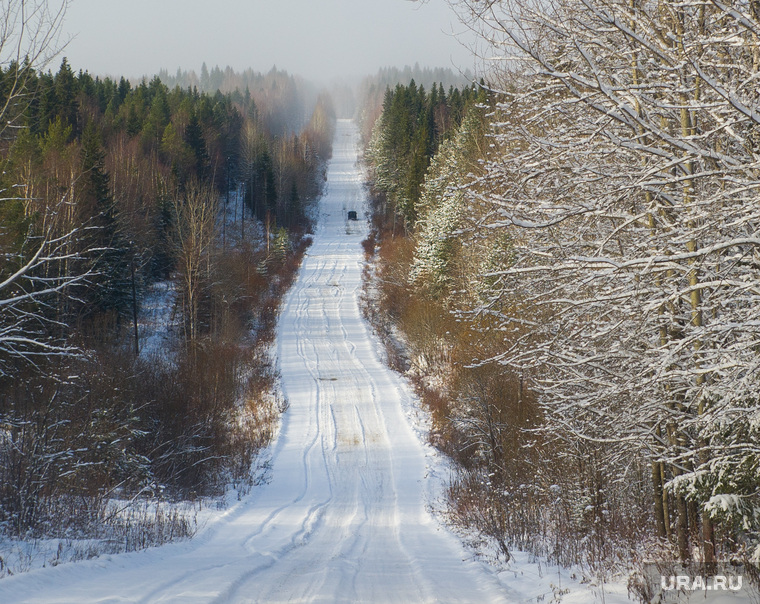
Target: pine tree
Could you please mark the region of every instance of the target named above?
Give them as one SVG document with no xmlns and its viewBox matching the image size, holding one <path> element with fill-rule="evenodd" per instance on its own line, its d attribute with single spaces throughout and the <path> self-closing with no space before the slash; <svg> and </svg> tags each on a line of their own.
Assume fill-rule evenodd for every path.
<svg viewBox="0 0 760 604">
<path fill-rule="evenodd" d="M 119 101 L 122 102 L 124 101 L 131 90 L 131 85 L 128 80 L 121 76 L 118 86 L 118 93 Z"/>
<path fill-rule="evenodd" d="M 166 127 L 170 119 L 170 109 L 167 100 L 165 90 L 161 89 L 155 93 L 152 101 L 150 111 L 142 127 L 142 134 L 143 140 L 150 148 L 156 148 L 160 143 Z"/>
</svg>

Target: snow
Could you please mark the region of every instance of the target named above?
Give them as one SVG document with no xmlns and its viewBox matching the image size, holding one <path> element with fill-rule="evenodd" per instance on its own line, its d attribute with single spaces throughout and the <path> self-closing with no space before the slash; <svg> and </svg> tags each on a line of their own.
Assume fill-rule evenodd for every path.
<svg viewBox="0 0 760 604">
<path fill-rule="evenodd" d="M 573 581 L 566 571 L 542 571 L 533 558 L 518 553 L 507 569 L 484 563 L 432 514 L 436 476 L 442 473 L 439 457 L 422 440 L 411 393 L 403 379 L 386 368 L 378 354 L 378 345 L 361 316 L 359 304 L 363 255 L 360 243 L 365 234 L 365 223 L 346 225 L 346 210 L 361 210 L 364 200 L 360 171 L 356 165 L 357 130 L 350 120 L 339 123 L 317 231 L 297 281 L 286 298 L 280 319 L 277 346 L 282 387 L 289 404 L 271 454 L 271 480 L 229 508 L 212 514 L 194 539 L 141 551 L 34 570 L 0 580 L 0 602 L 100 604 L 130 602 L 520 602 L 550 599 L 569 589 L 562 602 L 625 601 L 624 587 L 601 596 L 599 590 Z"/>
<path fill-rule="evenodd" d="M 176 287 L 174 282 L 168 280 L 155 283 L 150 286 L 141 304 L 141 309 L 138 326 L 140 354 L 143 358 L 155 360 L 164 360 L 172 346 L 172 330 L 179 327 L 174 318 L 174 311 L 176 299 Z"/>
</svg>

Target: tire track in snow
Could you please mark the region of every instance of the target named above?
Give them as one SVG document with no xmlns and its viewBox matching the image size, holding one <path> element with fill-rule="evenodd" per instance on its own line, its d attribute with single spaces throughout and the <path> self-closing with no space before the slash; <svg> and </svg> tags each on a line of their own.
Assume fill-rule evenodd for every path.
<svg viewBox="0 0 760 604">
<path fill-rule="evenodd" d="M 345 369 L 335 366 L 340 360 L 341 355 L 330 333 L 337 328 L 333 325 L 336 317 L 340 322 L 339 299 L 335 304 L 330 300 L 331 296 L 343 297 L 340 276 L 345 272 L 337 261 L 329 269 L 320 271 L 329 287 L 337 287 L 338 293 L 333 293 L 323 287 L 319 288 L 326 293 L 321 315 L 325 339 L 321 348 L 316 341 L 310 341 L 311 349 L 316 360 L 316 370 L 311 370 L 311 376 L 318 391 L 319 408 L 329 417 L 329 421 L 324 421 L 325 431 L 323 439 L 323 462 L 328 471 L 328 480 L 332 493 L 333 485 L 341 482 L 340 446 L 343 442 L 341 421 L 338 416 L 339 408 L 332 403 L 339 398 L 334 386 L 338 379 L 344 379 Z M 341 510 L 340 522 L 336 526 L 335 546 L 330 554 L 323 550 L 324 557 L 329 559 L 328 566 L 339 567 L 339 591 L 355 594 L 355 584 L 359 563 L 353 560 L 355 553 L 360 550 L 366 540 L 361 533 L 361 527 L 367 520 L 366 510 L 362 510 L 362 518 L 357 522 L 360 507 L 356 495 L 350 494 L 344 500 L 353 502 L 349 509 Z M 326 567 L 310 580 L 310 584 L 304 588 L 303 596 L 320 590 L 328 579 L 328 568 Z M 308 575 L 312 569 L 300 566 L 300 573 Z M 244 587 L 242 583 L 236 586 L 236 593 Z M 341 321 L 339 326 L 341 333 L 346 333 Z M 224 597 L 235 595 L 229 592 Z M 340 377 L 326 378 L 327 375 Z M 326 262 L 321 268 L 328 267 Z"/>
</svg>

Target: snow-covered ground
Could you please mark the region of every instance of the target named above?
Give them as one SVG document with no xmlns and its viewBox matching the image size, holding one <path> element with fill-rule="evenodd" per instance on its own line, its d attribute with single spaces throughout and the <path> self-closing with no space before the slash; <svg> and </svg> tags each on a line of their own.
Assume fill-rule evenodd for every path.
<svg viewBox="0 0 760 604">
<path fill-rule="evenodd" d="M 175 283 L 168 280 L 155 283 L 150 286 L 142 301 L 138 328 L 140 353 L 143 358 L 155 360 L 166 360 L 170 354 L 174 341 L 173 330 L 180 328 L 175 319 L 174 314 L 177 293 Z"/>
<path fill-rule="evenodd" d="M 383 365 L 378 345 L 359 313 L 364 222 L 346 222 L 347 210 L 362 212 L 364 200 L 360 172 L 356 164 L 357 134 L 354 124 L 340 120 L 314 244 L 305 259 L 298 280 L 286 298 L 279 325 L 277 349 L 284 393 L 289 403 L 277 441 L 272 448 L 271 480 L 232 506 L 212 515 L 194 539 L 143 551 L 35 570 L 0 580 L 0 602 L 71 603 L 180 602 L 551 602 L 561 595 L 563 602 L 625 602 L 625 587 L 611 584 L 604 590 L 573 581 L 567 572 L 540 565 L 521 553 L 504 568 L 485 564 L 431 513 L 445 465 L 423 440 L 410 391 L 402 379 Z"/>
</svg>

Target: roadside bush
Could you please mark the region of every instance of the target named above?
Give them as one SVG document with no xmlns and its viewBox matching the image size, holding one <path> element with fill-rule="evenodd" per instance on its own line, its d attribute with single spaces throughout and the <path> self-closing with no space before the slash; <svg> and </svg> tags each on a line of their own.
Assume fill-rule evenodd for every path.
<svg viewBox="0 0 760 604">
<path fill-rule="evenodd" d="M 570 430 L 564 440 L 549 439 L 541 407 L 529 384 L 536 376 L 524 375 L 496 363 L 483 363 L 479 360 L 495 357 L 505 344 L 504 332 L 492 328 L 488 316 L 464 317 L 449 310 L 454 293 L 447 296 L 433 295 L 421 284 L 408 282 L 416 244 L 412 238 L 393 236 L 381 211 L 374 218 L 372 234 L 365 244 L 365 253 L 372 265 L 365 272 L 365 312 L 385 343 L 390 366 L 408 376 L 431 417 L 430 442 L 456 462 L 457 471 L 448 489 L 450 516 L 459 525 L 473 528 L 497 544 L 501 556 L 509 560 L 511 547 L 530 552 L 564 565 L 580 565 L 599 577 L 620 566 L 646 535 L 652 494 L 648 476 L 639 475 L 642 460 L 628 459 L 630 472 L 615 483 L 599 460 L 608 457 L 603 442 L 596 445 L 573 438 Z M 520 309 L 509 309 L 521 317 Z"/>
</svg>

